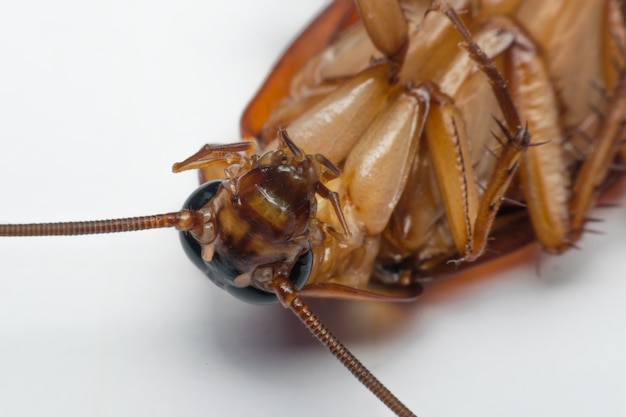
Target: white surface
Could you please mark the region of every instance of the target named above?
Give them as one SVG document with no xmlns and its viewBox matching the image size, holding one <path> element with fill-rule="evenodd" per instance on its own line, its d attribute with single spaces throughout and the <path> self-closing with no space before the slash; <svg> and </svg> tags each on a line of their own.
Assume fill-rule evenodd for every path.
<svg viewBox="0 0 626 417">
<path fill-rule="evenodd" d="M 108 218 L 176 210 L 195 186 L 195 174 L 171 175 L 170 164 L 189 155 L 205 142 L 238 140 L 238 117 L 282 48 L 322 5 L 320 1 L 280 1 L 224 2 L 126 2 L 16 1 L 0 4 L 0 191 L 3 195 L 0 221 L 7 222 Z M 165 230 L 123 235 L 76 238 L 0 239 L 0 416 L 281 416 L 386 416 L 390 414 L 354 380 L 280 307 L 247 306 L 215 287 L 187 262 L 174 231 Z M 542 256 L 541 275 L 536 275 L 536 251 L 512 267 L 480 272 L 485 279 L 439 298 L 440 285 L 415 304 L 389 309 L 393 319 L 382 320 L 381 306 L 323 302 L 314 305 L 365 364 L 421 416 L 551 416 L 626 415 L 626 209 L 596 212 L 608 222 L 596 226 L 607 234 L 585 238 L 579 250 L 560 257 Z M 378 317 L 375 331 L 366 328 L 373 315 Z"/>
</svg>

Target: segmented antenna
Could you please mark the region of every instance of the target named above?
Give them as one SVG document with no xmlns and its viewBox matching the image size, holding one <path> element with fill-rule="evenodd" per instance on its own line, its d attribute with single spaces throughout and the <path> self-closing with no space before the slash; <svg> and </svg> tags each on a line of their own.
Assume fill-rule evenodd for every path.
<svg viewBox="0 0 626 417">
<path fill-rule="evenodd" d="M 0 236 L 12 237 L 27 236 L 67 236 L 112 233 L 136 231 L 160 228 L 174 227 L 178 230 L 185 231 L 200 232 L 202 227 L 202 214 L 188 210 L 182 210 L 179 212 L 175 212 L 146 216 L 105 220 L 69 222 L 19 224 L 0 224 Z"/>
<path fill-rule="evenodd" d="M 290 280 L 280 277 L 274 277 L 268 285 L 268 289 L 276 294 L 283 306 L 291 310 L 317 339 L 368 389 L 395 414 L 400 417 L 418 417 L 403 403 L 382 383 L 340 342 L 311 310 L 298 294 L 297 290 Z"/>
</svg>

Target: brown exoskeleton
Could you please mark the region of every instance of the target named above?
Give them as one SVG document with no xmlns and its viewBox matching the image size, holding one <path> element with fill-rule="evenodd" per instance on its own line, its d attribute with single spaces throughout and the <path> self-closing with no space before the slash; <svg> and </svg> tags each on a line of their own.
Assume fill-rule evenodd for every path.
<svg viewBox="0 0 626 417">
<path fill-rule="evenodd" d="M 449 240 L 451 236 L 449 232 L 441 231 L 435 236 L 440 236 L 439 241 L 444 240 L 444 243 L 433 250 L 431 247 L 427 247 L 431 254 L 427 256 L 423 255 L 429 251 L 423 250 L 418 251 L 420 257 L 417 261 L 417 264 L 421 266 L 418 269 L 420 275 L 426 275 L 436 267 L 440 267 L 445 269 L 452 270 L 457 267 L 455 264 L 451 264 L 446 261 L 455 261 L 456 264 L 460 260 L 467 260 L 478 256 L 482 253 L 482 249 L 476 250 L 472 249 L 474 246 L 475 236 L 480 236 L 485 243 L 486 234 L 462 233 L 458 233 L 455 235 L 460 235 L 462 239 L 469 237 L 471 238 L 464 241 L 451 243 Z M 389 101 L 395 103 L 400 103 L 400 96 L 410 102 L 414 100 L 416 102 L 423 108 L 423 103 L 427 103 L 432 106 L 437 106 L 442 109 L 445 109 L 446 105 L 448 104 L 446 96 L 450 96 L 451 94 L 445 91 L 440 91 L 443 83 L 440 79 L 436 81 L 433 78 L 427 77 L 426 82 L 421 82 L 425 80 L 411 80 L 414 82 L 408 83 L 404 83 L 402 79 L 402 73 L 399 74 L 400 81 L 394 81 L 393 85 L 401 85 L 396 89 L 389 89 L 389 91 L 385 92 L 385 97 L 389 94 L 395 94 L 394 99 Z M 380 268 L 376 273 L 383 282 L 386 282 L 392 284 L 396 281 L 401 284 L 408 280 L 410 281 L 412 272 L 410 268 L 407 268 L 407 264 L 406 259 L 411 259 L 411 257 L 401 256 L 402 262 L 398 268 L 393 264 L 390 265 L 390 262 L 395 262 L 396 258 L 398 258 L 398 252 L 407 251 L 406 247 L 402 247 L 396 252 L 391 251 L 396 240 L 386 238 L 385 244 L 390 245 L 386 248 L 386 252 L 379 252 L 377 247 L 373 246 L 376 244 L 368 243 L 367 245 L 359 246 L 359 250 L 362 250 L 371 256 L 372 252 L 375 255 L 381 254 L 384 262 L 379 262 Z M 341 278 L 353 278 L 355 283 L 354 287 L 363 289 L 359 286 L 363 283 L 370 284 L 367 280 L 369 276 L 368 271 L 371 270 L 371 264 L 368 265 L 367 262 L 358 263 L 354 259 L 362 260 L 363 256 L 355 257 L 349 254 L 345 255 L 345 258 L 341 258 L 341 249 L 334 249 L 330 246 L 331 250 L 337 250 L 340 252 L 334 252 L 330 257 L 331 260 L 348 259 L 348 261 L 338 262 L 334 265 L 346 265 L 350 267 L 340 271 L 346 271 L 346 275 L 350 276 Z M 384 218 L 385 216 L 378 213 L 367 217 L 368 222 L 366 230 L 354 226 L 355 218 L 360 220 L 362 213 L 355 215 L 353 212 L 349 211 L 348 220 L 349 228 L 353 235 L 350 239 L 366 238 L 370 242 L 375 239 L 370 238 L 377 234 L 371 232 L 374 228 L 375 223 L 378 222 L 382 225 L 378 227 L 385 227 L 387 224 Z M 464 104 L 462 115 L 469 114 L 464 110 L 467 108 L 471 108 L 473 102 L 466 97 L 476 96 L 475 101 L 488 100 L 490 96 L 489 90 L 484 87 L 486 85 L 484 79 L 478 80 L 481 75 L 477 72 L 476 81 L 472 80 L 467 82 L 469 84 L 463 84 L 464 80 L 461 80 L 461 86 L 471 90 L 470 92 L 464 91 L 460 92 L 461 98 L 465 98 L 469 103 Z M 479 225 L 477 222 L 471 219 L 473 217 L 479 217 L 479 214 L 470 214 L 473 213 L 479 213 L 478 208 L 465 208 L 458 210 L 463 205 L 463 197 L 460 202 L 447 203 L 453 208 L 447 208 L 446 212 L 454 212 L 461 213 L 458 230 L 471 229 Z M 391 190 L 390 196 L 393 197 L 398 193 L 397 189 L 402 187 L 404 180 L 399 180 L 395 172 L 373 167 L 370 172 L 375 172 L 379 175 L 375 180 L 383 184 L 390 184 L 394 187 L 398 187 L 395 191 Z M 366 197 L 371 194 L 370 191 L 379 191 L 371 186 L 364 186 L 356 182 L 352 182 L 352 179 L 347 180 L 343 176 L 343 184 L 347 185 L 348 189 L 346 192 L 351 197 L 349 201 L 359 201 L 358 198 L 362 198 L 357 194 L 361 189 L 367 192 Z M 333 213 L 330 206 L 324 207 L 329 203 L 325 200 L 320 200 L 320 216 L 330 216 L 330 218 L 322 218 L 322 222 L 339 226 L 340 224 L 332 217 Z M 503 30 L 501 26 L 496 26 L 493 32 L 485 31 L 486 35 L 484 35 L 486 38 L 495 39 L 504 43 L 508 42 L 507 37 L 509 32 Z M 546 153 L 545 149 L 552 145 L 553 145 L 556 150 L 560 152 L 562 151 L 562 145 L 558 143 L 555 143 L 555 140 L 545 141 L 538 139 L 538 141 L 541 145 L 530 148 L 530 150 L 535 150 L 535 148 L 540 155 Z M 277 125 L 287 125 L 288 132 L 293 136 L 299 146 L 305 147 L 301 143 L 306 143 L 306 139 L 298 138 L 299 134 L 301 136 L 299 132 L 298 126 L 293 126 L 289 123 L 285 123 L 282 121 Z M 517 227 L 513 227 L 515 218 L 514 215 L 510 221 L 507 217 L 502 217 L 504 225 L 504 229 L 499 229 L 504 231 L 511 230 L 518 230 L 525 231 L 528 223 L 526 222 L 522 222 L 522 226 Z M 485 173 L 489 173 L 493 169 L 493 161 L 490 165 L 488 161 L 486 162 L 482 162 L 476 166 L 476 171 L 483 170 L 483 172 L 477 176 L 484 181 L 485 177 Z M 505 238 L 506 233 L 502 232 L 490 246 L 492 249 L 506 251 L 501 249 L 506 246 L 507 242 Z M 477 123 L 479 122 L 485 125 L 484 130 L 486 132 L 497 129 L 497 125 L 489 121 L 489 117 L 482 116 L 476 117 Z M 347 161 L 344 166 L 339 157 L 335 157 L 330 159 L 334 163 L 339 165 L 346 176 L 350 177 L 350 166 Z M 431 217 L 431 219 L 437 219 L 438 225 L 445 228 L 444 224 L 454 216 L 443 215 L 440 211 L 437 216 Z M 325 138 L 329 138 L 322 141 L 316 142 L 320 145 L 314 145 L 326 148 L 326 147 L 330 148 L 330 144 L 334 141 L 325 133 L 318 133 L 318 134 Z M 468 126 L 468 131 L 474 134 L 467 134 L 468 138 L 474 140 L 476 136 L 489 136 L 487 135 L 482 135 L 476 131 L 476 126 Z M 319 288 L 319 286 L 314 290 L 317 291 L 326 291 L 326 295 L 337 294 L 337 286 L 330 288 Z M 495 107 L 492 100 L 488 105 L 486 105 L 480 110 L 484 113 L 489 113 L 489 109 L 500 107 L 506 107 L 499 104 Z M 436 180 L 438 184 L 447 184 L 448 178 L 445 177 L 446 171 L 451 172 L 457 172 L 453 170 L 448 171 L 445 167 L 442 169 L 444 177 L 441 179 L 437 178 Z M 475 23 L 472 27 L 472 34 L 477 38 L 479 38 L 481 33 L 478 29 L 482 23 Z M 352 158 L 357 162 L 352 166 L 361 167 L 360 163 L 367 158 L 361 154 Z M 524 201 L 529 200 L 518 193 L 508 198 L 517 201 Z M 482 194 L 479 186 L 474 192 L 478 196 L 470 197 L 466 201 L 474 201 L 468 207 L 475 204 L 475 198 Z M 384 74 L 380 77 L 382 89 L 387 89 L 388 87 L 386 76 Z M 467 57 L 467 54 L 461 51 L 459 51 L 452 54 L 452 56 L 457 57 L 461 60 Z M 472 145 L 472 151 L 479 151 L 486 155 L 481 146 L 473 142 Z M 332 277 L 337 271 L 333 272 L 325 278 L 323 274 L 316 274 L 313 278 L 318 277 L 322 282 L 329 277 L 328 276 Z M 462 168 L 463 172 L 467 173 L 476 161 L 469 161 L 471 162 Z M 479 93 L 472 92 L 472 83 L 476 82 L 480 86 Z M 389 65 L 389 69 L 380 70 L 381 73 L 396 71 L 391 69 L 391 67 L 399 64 L 395 61 L 392 58 L 392 62 L 396 62 L 396 64 Z M 456 66 L 451 64 L 452 68 L 474 68 L 473 65 L 468 64 Z M 404 92 L 402 90 L 405 85 L 412 88 L 409 92 L 408 96 L 403 96 Z M 570 173 L 579 172 L 581 171 L 572 171 L 564 170 L 568 174 L 565 176 L 559 176 L 560 180 L 569 178 Z M 450 38 L 450 42 L 456 49 L 456 43 L 462 38 Z M 445 158 L 446 152 L 444 148 L 439 152 L 431 152 L 435 155 L 441 155 Z M 476 19 L 476 22 L 481 22 L 480 18 L 480 14 L 476 15 L 471 15 L 468 19 Z M 444 47 L 441 52 L 442 56 L 446 56 L 454 49 L 446 50 Z M 563 243 L 563 239 L 552 248 L 556 251 L 562 250 L 559 245 Z M 326 236 L 332 246 L 335 242 L 340 242 L 335 238 Z M 543 204 L 547 202 L 544 200 L 539 200 L 540 206 L 539 211 L 545 207 L 550 207 Z M 533 141 L 538 135 L 533 134 L 533 130 L 532 123 L 529 128 Z M 558 192 L 555 192 L 551 190 L 555 195 L 557 199 L 562 198 L 562 191 Z M 445 69 L 441 71 L 443 75 L 450 74 L 454 74 L 456 73 Z M 453 188 L 457 186 L 456 180 L 450 179 L 451 183 L 450 188 Z M 482 226 L 483 232 L 490 229 L 490 223 Z M 315 150 L 310 148 L 304 148 L 306 152 L 311 154 L 315 153 Z M 543 16 L 547 11 L 538 9 L 534 11 Z M 413 152 L 419 152 L 422 150 L 414 150 L 410 149 L 404 154 L 409 155 Z M 495 53 L 500 59 L 504 59 L 504 52 Z M 399 287 L 400 293 L 394 293 L 396 297 L 404 290 L 409 287 Z M 542 46 L 546 47 L 548 41 L 544 44 L 544 39 L 538 39 Z M 507 131 L 511 137 L 515 137 L 515 132 L 510 132 L 514 129 L 510 129 Z M 389 187 L 380 187 L 382 192 L 389 192 Z M 401 210 L 393 212 L 393 216 L 403 214 Z M 461 178 L 464 182 L 467 178 L 471 178 L 471 175 L 465 175 Z M 456 196 L 463 195 L 452 192 L 445 195 Z M 489 147 L 496 150 L 496 154 L 500 152 L 496 145 Z M 396 164 L 398 166 L 392 165 L 392 167 L 402 170 L 401 164 Z M 455 102 L 460 103 L 464 101 L 454 96 Z M 467 117 L 463 117 L 464 121 L 469 125 L 471 124 Z M 397 114 L 394 108 L 394 112 L 392 112 L 387 107 L 388 114 Z M 324 149 L 322 153 L 326 154 L 331 151 L 331 149 Z M 527 120 L 527 117 L 520 117 L 523 120 L 522 127 Z M 372 147 L 363 145 L 362 147 L 366 151 Z M 543 176 L 547 177 L 556 175 L 552 172 Z M 385 126 L 379 130 L 382 131 L 386 131 L 389 126 Z M 432 108 L 428 112 L 429 117 L 433 115 Z M 393 58 L 396 54 L 394 53 L 386 53 Z M 542 227 L 535 227 L 535 230 L 544 230 Z M 394 289 L 393 285 L 388 285 L 387 289 Z M 543 114 L 542 114 L 542 121 L 548 118 Z M 316 256 L 315 259 L 319 262 L 321 256 Z M 463 263 L 459 263 L 458 267 L 462 267 L 466 264 Z M 490 208 L 491 204 L 487 205 L 483 205 L 482 207 Z M 472 221 L 464 223 L 465 219 L 468 218 Z M 407 61 L 407 65 L 412 64 L 414 61 Z M 320 269 L 324 265 L 317 265 L 316 268 Z M 378 201 L 386 199 L 378 196 Z M 315 120 L 312 118 L 307 118 L 303 121 L 310 120 Z M 428 143 L 428 147 L 434 146 L 432 143 Z M 501 44 L 496 45 L 496 49 L 502 46 Z M 365 296 L 372 293 L 361 293 L 361 295 L 365 294 Z M 504 14 L 511 13 L 508 11 L 503 11 Z M 406 179 L 406 182 L 410 183 L 411 179 Z M 422 26 L 427 28 L 425 21 Z M 492 37 L 494 34 L 501 35 L 500 37 L 496 36 Z M 563 185 L 567 190 L 566 181 Z M 550 247 L 550 245 L 544 242 L 545 246 Z M 437 16 L 434 14 L 429 14 L 433 20 L 432 16 Z M 606 109 L 600 109 L 606 114 Z M 496 117 L 502 119 L 502 117 L 496 114 Z M 507 225 L 514 228 L 508 229 L 507 230 Z M 352 250 L 359 245 L 353 245 Z M 301 132 L 306 131 L 306 128 L 299 131 Z M 550 161 L 556 160 L 552 156 Z M 528 236 L 523 236 L 524 239 L 528 239 Z M 488 14 L 483 8 L 483 13 Z M 341 194 L 341 189 L 336 190 Z M 393 201 L 394 197 L 387 200 Z M 442 251 L 438 248 L 443 248 L 446 249 Z M 394 149 L 400 153 L 402 153 L 396 148 Z M 581 74 L 582 79 L 586 77 Z M 491 187 L 496 189 L 497 192 L 498 187 Z M 570 244 L 569 239 L 566 246 Z M 549 166 L 553 164 L 543 164 Z M 514 209 L 512 214 L 516 214 Z M 477 246 L 482 248 L 482 244 Z M 369 262 L 373 262 L 372 257 Z M 449 113 L 442 112 L 444 115 Z M 435 30 L 431 33 L 437 33 Z M 310 144 L 309 144 L 306 146 L 314 146 Z M 590 157 L 586 160 L 592 160 Z M 501 169 L 497 172 L 503 172 Z M 358 204 L 362 207 L 364 204 Z M 581 211 L 587 212 L 586 209 Z M 427 31 L 431 29 L 423 29 Z M 427 96 L 427 100 L 423 99 Z M 269 135 L 273 137 L 273 133 Z M 397 141 L 401 141 L 399 137 Z M 381 161 L 380 165 L 384 165 Z M 356 168 L 352 171 L 356 172 Z M 438 176 L 442 174 L 434 174 Z M 556 188 L 562 190 L 564 188 Z M 402 197 L 400 197 L 400 201 L 402 201 Z M 441 209 L 441 205 L 437 208 Z M 507 124 L 510 121 L 506 120 Z M 542 86 L 546 85 L 544 82 Z M 318 140 L 314 138 L 311 140 Z M 438 206 L 435 204 L 431 206 Z M 528 220 L 526 218 L 521 220 Z M 336 266 L 330 265 L 334 268 Z M 556 77 L 559 76 L 552 74 Z M 502 2 L 504 5 L 506 2 Z M 582 73 L 585 71 L 579 71 Z M 614 92 L 612 89 L 610 92 Z M 295 106 L 290 108 L 296 108 Z M 552 108 L 554 111 L 554 105 Z M 511 123 L 514 125 L 517 123 Z M 406 143 L 404 140 L 402 143 Z M 413 229 L 415 232 L 417 229 Z M 472 69 L 471 71 L 476 71 Z"/>
</svg>

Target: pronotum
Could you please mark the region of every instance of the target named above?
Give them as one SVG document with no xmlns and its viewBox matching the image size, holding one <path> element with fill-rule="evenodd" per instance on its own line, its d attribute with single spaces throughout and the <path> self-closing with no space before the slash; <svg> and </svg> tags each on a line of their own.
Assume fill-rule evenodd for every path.
<svg viewBox="0 0 626 417">
<path fill-rule="evenodd" d="M 233 141 L 239 113 L 282 48 L 322 4 L 231 4 L 213 11 L 206 5 L 187 3 L 169 7 L 152 4 L 29 5 L 3 6 L 2 17 L 2 159 L 3 221 L 52 220 L 122 216 L 179 204 L 196 185 L 193 176 L 170 175 L 169 165 L 208 140 Z M 165 231 L 134 235 L 2 241 L 0 369 L 2 415 L 62 414 L 69 415 L 205 414 L 211 412 L 219 415 L 278 414 L 298 406 L 297 415 L 386 415 L 386 410 L 349 378 L 281 308 L 247 306 L 216 290 L 181 256 L 178 242 Z M 454 282 L 434 285 L 416 305 L 387 307 L 329 302 L 318 303 L 321 316 L 394 391 L 421 415 L 562 414 L 618 414 L 626 408 L 619 394 L 625 388 L 621 296 L 624 286 L 619 254 L 624 252 L 624 217 L 619 208 L 599 211 L 605 236 L 586 236 L 578 250 L 556 258 L 531 248 L 515 259 L 506 259 L 462 275 L 459 289 L 443 291 Z M 465 283 L 470 275 L 480 277 L 476 283 Z"/>
</svg>

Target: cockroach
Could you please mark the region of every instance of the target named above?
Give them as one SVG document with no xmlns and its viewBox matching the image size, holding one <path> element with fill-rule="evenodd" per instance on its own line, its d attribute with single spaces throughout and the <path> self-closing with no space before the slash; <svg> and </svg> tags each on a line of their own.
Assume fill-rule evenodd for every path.
<svg viewBox="0 0 626 417">
<path fill-rule="evenodd" d="M 208 280 L 178 279 L 196 274 L 193 267 L 173 260 L 179 243 L 155 237 L 166 230 L 149 233 L 98 237 L 0 240 L 4 272 L 0 284 L 2 415 L 62 414 L 66 415 L 217 414 L 375 415 L 388 413 L 346 380 L 342 370 L 324 356 L 278 308 L 249 306 L 209 289 Z M 42 4 L 3 6 L 2 67 L 2 189 L 6 194 L 2 222 L 126 216 L 130 200 L 138 213 L 180 204 L 187 196 L 180 188 L 180 179 L 154 168 L 169 165 L 182 148 L 235 137 L 234 120 L 214 123 L 238 109 L 263 74 L 251 53 L 285 30 L 285 39 L 313 13 L 301 4 L 227 4 L 217 14 L 201 4 L 114 10 L 104 3 L 85 10 L 60 2 L 51 9 Z M 423 415 L 554 415 L 623 414 L 626 409 L 621 393 L 626 388 L 621 293 L 625 286 L 618 254 L 624 253 L 624 217 L 619 209 L 604 209 L 593 214 L 605 219 L 605 237 L 585 236 L 582 255 L 572 250 L 559 257 L 542 254 L 538 245 L 432 285 L 419 302 L 408 306 L 318 303 L 324 320 L 344 338 L 406 404 Z M 542 14 L 546 9 L 525 1 L 523 5 Z M 497 130 L 497 124 L 486 115 L 479 116 Z M 619 201 L 615 191 L 604 199 Z M 497 238 L 488 248 L 498 252 Z M 462 19 L 476 11 L 463 10 Z"/>
</svg>

